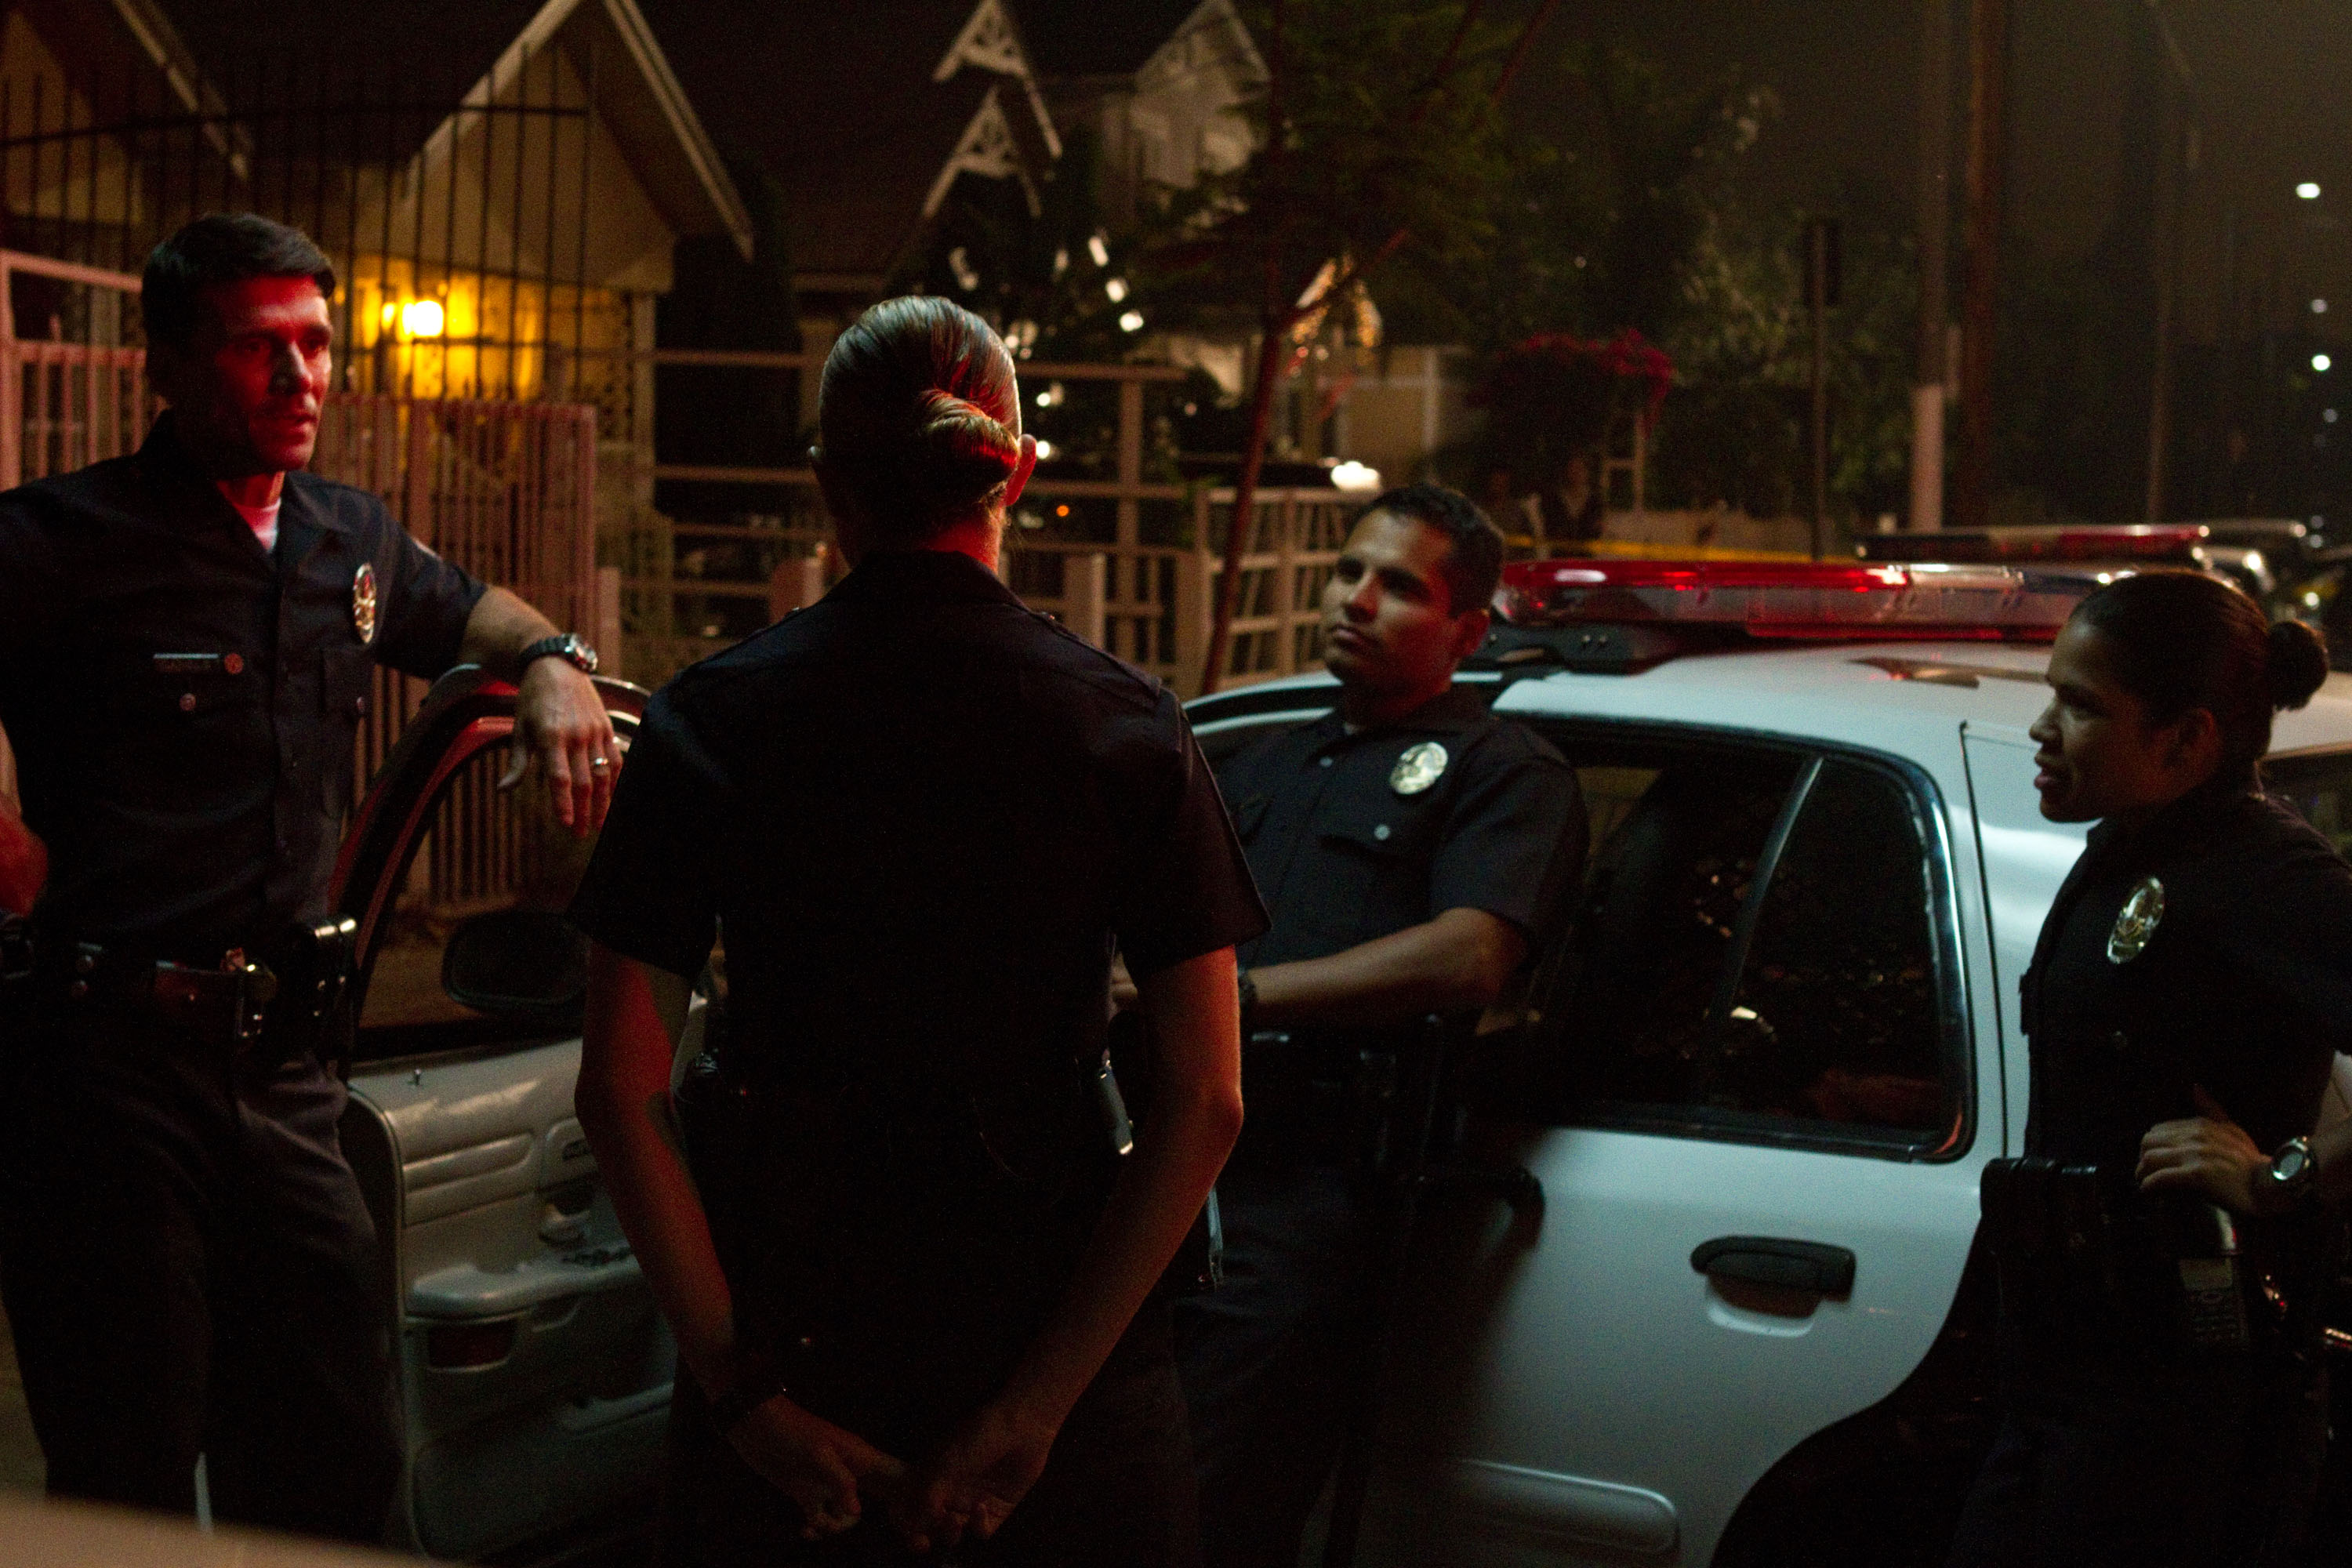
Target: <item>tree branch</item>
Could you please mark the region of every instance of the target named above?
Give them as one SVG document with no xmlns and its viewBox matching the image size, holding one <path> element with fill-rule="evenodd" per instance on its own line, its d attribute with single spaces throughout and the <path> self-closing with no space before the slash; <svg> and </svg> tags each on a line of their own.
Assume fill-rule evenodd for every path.
<svg viewBox="0 0 2352 1568">
<path fill-rule="evenodd" d="M 1290 330 L 1304 314 L 1281 282 L 1282 237 L 1288 215 L 1278 212 L 1268 232 L 1259 358 L 1254 381 L 1249 424 L 1234 489 L 1234 509 L 1224 542 L 1222 574 L 1199 689 L 1202 696 L 1215 692 L 1221 684 L 1238 603 L 1242 566 L 1250 535 L 1272 404 Z M 1267 174 L 1272 174 L 1283 151 L 1280 95 L 1283 74 L 1283 0 L 1273 0 L 1269 54 Z M 1465 0 L 1464 14 L 1440 68 L 1410 121 L 1416 127 L 1445 89 L 1484 0 Z M 1333 300 L 1357 285 L 1403 246 L 1412 232 L 1409 225 L 1398 226 L 1370 257 L 1339 268 L 1322 298 Z M 1490 102 L 1500 104 L 1539 32 L 1559 7 L 1560 0 L 1545 0 L 1519 35 L 1490 94 Z"/>
</svg>

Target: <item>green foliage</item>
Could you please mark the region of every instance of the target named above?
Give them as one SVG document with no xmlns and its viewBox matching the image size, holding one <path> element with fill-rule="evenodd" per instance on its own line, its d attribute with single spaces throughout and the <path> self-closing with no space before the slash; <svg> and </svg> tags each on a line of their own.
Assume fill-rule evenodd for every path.
<svg viewBox="0 0 2352 1568">
<path fill-rule="evenodd" d="M 1382 309 L 1409 341 L 1465 342 L 1484 356 L 1539 333 L 1564 331 L 1601 338 L 1630 326 L 1656 342 L 1669 337 L 1690 306 L 1681 284 L 1717 212 L 1730 198 L 1742 159 L 1777 108 L 1770 93 L 1729 73 L 1682 93 L 1667 89 L 1654 67 L 1620 50 L 1579 43 L 1569 49 L 1571 77 L 1569 112 L 1512 130 L 1502 146 L 1502 179 L 1493 195 L 1488 241 L 1433 274 L 1381 280 Z"/>
<path fill-rule="evenodd" d="M 1789 209 L 1755 219 L 1727 202 L 1713 215 L 1682 272 L 1680 323 L 1667 342 L 1680 375 L 1653 448 L 1653 504 L 1670 507 L 1734 506 L 1756 516 L 1791 515 L 1809 505 L 1811 322 L 1804 300 L 1803 214 Z M 1832 205 L 1843 213 L 1843 299 L 1828 316 L 1831 510 L 1865 515 L 1903 509 L 1906 485 L 1917 286 L 1915 240 L 1892 204 L 1849 192 Z"/>
<path fill-rule="evenodd" d="M 1169 198 L 1142 240 L 1143 273 L 1159 322 L 1173 325 L 1231 325 L 1238 309 L 1254 323 L 1285 315 L 1328 260 L 1378 268 L 1378 288 L 1429 286 L 1446 269 L 1475 261 L 1495 238 L 1494 208 L 1510 174 L 1503 121 L 1493 92 L 1517 29 L 1475 22 L 1464 30 L 1465 6 L 1450 0 L 1402 0 L 1370 6 L 1355 0 L 1256 0 L 1241 10 L 1276 78 L 1275 89 L 1248 104 L 1261 152 L 1237 170 Z"/>
</svg>

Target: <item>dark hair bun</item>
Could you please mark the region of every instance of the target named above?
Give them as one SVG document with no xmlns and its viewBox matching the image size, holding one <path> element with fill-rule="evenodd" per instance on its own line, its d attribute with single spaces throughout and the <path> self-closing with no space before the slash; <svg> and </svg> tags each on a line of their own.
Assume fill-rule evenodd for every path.
<svg viewBox="0 0 2352 1568">
<path fill-rule="evenodd" d="M 2300 709 L 2323 684 L 2330 671 L 2326 640 L 2318 631 L 2301 621 L 2286 620 L 2272 624 L 2268 633 L 2267 680 L 2273 707 L 2284 710 Z"/>
<path fill-rule="evenodd" d="M 1009 479 L 1020 462 L 1020 440 L 1007 426 L 976 405 L 944 389 L 933 387 L 922 393 L 918 412 L 914 459 L 923 490 L 951 504 L 971 502 L 985 497 Z"/>
</svg>

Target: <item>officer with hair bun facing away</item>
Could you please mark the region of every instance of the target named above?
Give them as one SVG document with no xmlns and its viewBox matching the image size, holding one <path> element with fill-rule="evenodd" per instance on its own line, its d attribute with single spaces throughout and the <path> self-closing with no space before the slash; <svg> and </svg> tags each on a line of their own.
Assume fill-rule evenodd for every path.
<svg viewBox="0 0 2352 1568">
<path fill-rule="evenodd" d="M 891 1563 L 958 1549 L 964 1563 L 1188 1564 L 1198 1553 L 1192 1475 L 1165 1303 L 1151 1297 L 1237 1134 L 1241 1114 L 1234 948 L 1265 922 L 1213 778 L 1171 692 L 1024 606 L 993 574 L 1006 516 L 1034 465 L 1009 354 L 983 321 L 946 300 L 915 297 L 876 305 L 834 344 L 823 374 L 816 470 L 851 572 L 823 600 L 681 675 L 651 701 L 573 915 L 594 941 L 578 1108 L 632 1243 L 681 1348 L 662 1542 L 670 1562 Z M 1114 943 L 1139 981 L 1157 1049 L 1150 1109 L 1120 1156 L 1100 1096 Z M 730 985 L 723 1041 L 688 1065 L 673 1107 L 671 1068 L 689 991 L 722 929 Z"/>
<path fill-rule="evenodd" d="M 2032 1075 L 2024 1159 L 1991 1161 L 1984 1178 L 1981 1234 L 2000 1276 L 2002 1425 L 1965 1509 L 1948 1562 L 1956 1568 L 2285 1563 L 2297 1560 L 2325 1438 L 2317 1300 L 2336 1259 L 2334 1223 L 2315 1203 L 2308 1144 L 2335 1052 L 2352 1047 L 2352 871 L 2327 841 L 2260 787 L 2274 710 L 2302 707 L 2327 676 L 2321 639 L 2301 624 L 2273 625 L 2238 589 L 2196 573 L 2128 576 L 2085 597 L 2052 649 L 2050 705 L 2033 726 L 2042 813 L 2053 821 L 2097 823 L 2047 916 L 2021 994 Z M 2252 1146 L 2280 1151 L 2259 1201 L 2192 1156 L 2220 1116 Z"/>
</svg>

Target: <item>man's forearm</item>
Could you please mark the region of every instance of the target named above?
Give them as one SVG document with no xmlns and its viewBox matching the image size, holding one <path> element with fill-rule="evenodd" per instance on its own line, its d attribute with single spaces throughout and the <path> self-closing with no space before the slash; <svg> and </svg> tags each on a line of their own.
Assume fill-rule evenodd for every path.
<svg viewBox="0 0 2352 1568">
<path fill-rule="evenodd" d="M 517 661 L 525 647 L 561 630 L 530 605 L 505 588 L 489 587 L 469 615 L 461 645 L 460 662 L 476 664 L 498 677 L 511 679 L 518 674 Z"/>
<path fill-rule="evenodd" d="M 1432 1013 L 1460 1012 L 1489 1005 L 1526 953 L 1526 941 L 1511 923 L 1484 910 L 1455 908 L 1427 921 L 1322 958 L 1254 968 L 1250 974 L 1257 994 L 1254 1025 L 1382 1027 L 1412 1021 Z"/>
</svg>

